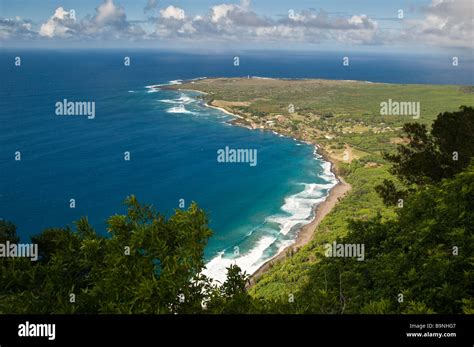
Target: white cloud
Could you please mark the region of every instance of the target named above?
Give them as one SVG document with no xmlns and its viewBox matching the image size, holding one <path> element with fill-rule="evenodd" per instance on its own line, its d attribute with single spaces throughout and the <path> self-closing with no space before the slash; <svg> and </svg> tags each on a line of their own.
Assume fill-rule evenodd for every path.
<svg viewBox="0 0 474 347">
<path fill-rule="evenodd" d="M 373 43 L 378 41 L 377 32 L 378 26 L 376 22 L 365 15 L 355 15 L 351 17 L 330 16 L 324 11 L 307 10 L 296 13 L 292 17 L 278 20 L 259 15 L 251 10 L 249 1 L 241 1 L 240 4 L 222 4 L 211 7 L 207 15 L 190 18 L 182 16 L 179 23 L 169 20 L 164 20 L 164 13 L 175 13 L 174 9 L 169 12 L 170 7 L 161 11 L 162 15 L 156 24 L 155 37 L 166 38 L 180 37 L 199 40 L 220 41 L 234 41 L 257 42 L 268 41 L 275 42 L 279 40 L 317 43 L 325 40 L 346 41 L 353 43 Z M 168 14 L 167 18 L 176 18 Z"/>
<path fill-rule="evenodd" d="M 181 34 L 193 34 L 197 32 L 197 30 L 190 21 L 186 23 L 177 31 Z"/>
<path fill-rule="evenodd" d="M 474 41 L 473 18 L 474 4 L 472 0 L 433 0 L 431 4 L 421 10 L 425 15 L 422 19 L 412 20 L 407 20 L 406 25 L 401 36 L 405 41 L 422 43 L 429 45 L 465 48 L 474 48 Z"/>
<path fill-rule="evenodd" d="M 172 6 L 168 6 L 167 8 L 160 10 L 160 16 L 165 19 L 169 19 L 184 20 L 185 18 L 185 12 L 183 9 L 176 7 Z"/>
<path fill-rule="evenodd" d="M 39 31 L 39 35 L 50 38 L 59 38 L 98 39 L 118 39 L 123 38 L 136 39 L 140 39 L 144 38 L 145 34 L 144 30 L 139 26 L 128 22 L 125 12 L 123 8 L 115 4 L 113 0 L 104 0 L 96 9 L 95 16 L 86 16 L 80 21 L 75 20 L 72 15 L 71 11 L 67 11 L 62 7 L 58 7 L 52 17 L 46 22 L 42 24 Z"/>
<path fill-rule="evenodd" d="M 112 23 L 122 23 L 126 21 L 126 17 L 124 9 L 115 5 L 113 0 L 105 0 L 96 10 L 96 14 L 94 18 L 94 21 L 99 24 L 104 25 Z"/>
<path fill-rule="evenodd" d="M 233 11 L 239 8 L 237 5 L 223 4 L 215 6 L 214 5 L 211 9 L 211 21 L 215 23 L 227 18 L 229 12 Z"/>
<path fill-rule="evenodd" d="M 17 16 L 14 18 L 0 18 L 0 39 L 4 40 L 19 39 L 25 39 L 37 37 L 37 33 L 31 28 L 33 27 L 31 21 L 25 20 Z"/>
<path fill-rule="evenodd" d="M 147 0 L 147 3 L 144 9 L 145 14 L 146 13 L 155 10 L 158 6 L 158 0 Z"/>
<path fill-rule="evenodd" d="M 146 21 L 128 21 L 124 8 L 111 0 L 103 0 L 92 15 L 87 15 L 77 22 L 71 17 L 71 13 L 62 7 L 58 7 L 53 15 L 35 31 L 31 21 L 0 18 L 0 39 L 30 38 L 37 37 L 86 40 L 140 40 L 144 41 L 184 39 L 182 42 L 242 42 L 253 45 L 268 42 L 273 42 L 283 46 L 287 42 L 303 43 L 338 42 L 344 44 L 386 44 L 406 42 L 417 45 L 423 44 L 427 45 L 472 48 L 473 42 L 472 0 L 432 0 L 431 4 L 420 9 L 422 17 L 417 19 L 406 18 L 400 22 L 400 28 L 396 29 L 383 30 L 375 20 L 364 14 L 342 15 L 334 15 L 321 10 L 311 10 L 292 11 L 291 15 L 278 18 L 271 18 L 253 11 L 249 0 L 242 0 L 238 3 L 223 3 L 212 6 L 207 11 L 193 16 L 187 15 L 182 8 L 171 5 L 158 10 L 159 0 L 147 0 L 144 10 L 148 12 L 156 9 L 157 17 L 147 16 Z"/>
<path fill-rule="evenodd" d="M 377 22 L 371 19 L 366 15 L 354 15 L 349 18 L 338 16 L 329 16 L 329 14 L 323 10 L 318 11 L 310 10 L 304 10 L 299 13 L 294 13 L 286 19 L 280 21 L 283 23 L 294 26 L 303 26 L 309 28 L 315 28 L 333 30 L 377 30 Z"/>
<path fill-rule="evenodd" d="M 72 17 L 70 12 L 63 9 L 63 7 L 58 7 L 53 15 L 46 23 L 42 24 L 39 31 L 39 35 L 51 38 L 54 37 L 65 37 L 70 36 L 73 32 L 76 25 L 75 21 Z"/>
</svg>

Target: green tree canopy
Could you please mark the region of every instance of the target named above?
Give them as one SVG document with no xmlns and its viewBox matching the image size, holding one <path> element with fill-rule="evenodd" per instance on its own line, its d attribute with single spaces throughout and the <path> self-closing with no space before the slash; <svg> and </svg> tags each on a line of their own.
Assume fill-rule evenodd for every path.
<svg viewBox="0 0 474 347">
<path fill-rule="evenodd" d="M 234 297 L 247 300 L 244 284 L 247 278 L 237 266 L 230 267 L 229 281 L 224 283 L 220 289 L 201 273 L 204 267 L 204 248 L 211 233 L 205 213 L 194 203 L 186 210 L 178 210 L 168 219 L 149 206 L 139 204 L 132 195 L 126 201 L 128 208 L 127 215 L 113 215 L 108 221 L 108 236 L 99 236 L 84 218 L 78 221 L 75 230 L 68 228 L 47 229 L 31 239 L 39 248 L 39 260 L 35 262 L 25 258 L 0 258 L 0 313 L 197 313 L 203 311 L 203 302 L 220 299 L 217 292 L 229 306 Z M 13 224 L 2 221 L 0 225 L 0 238 L 18 242 Z M 217 307 L 211 303 L 210 307 Z"/>
<path fill-rule="evenodd" d="M 462 172 L 449 179 L 445 179 L 439 185 L 428 185 L 407 197 L 404 207 L 398 209 L 396 220 L 382 221 L 380 217 L 367 221 L 354 221 L 350 224 L 349 233 L 336 242 L 343 244 L 365 244 L 365 261 L 358 261 L 353 258 L 327 258 L 321 252 L 321 261 L 312 269 L 309 283 L 297 295 L 295 311 L 300 312 L 343 313 L 365 313 L 470 313 L 474 308 L 474 210 L 474 165 L 471 165 Z M 399 300 L 399 294 L 403 295 L 402 303 Z"/>
<path fill-rule="evenodd" d="M 403 197 L 417 185 L 432 184 L 453 176 L 468 166 L 472 157 L 474 157 L 474 107 L 461 106 L 459 111 L 440 113 L 432 125 L 431 134 L 425 125 L 418 123 L 407 123 L 402 127 L 409 144 L 398 145 L 396 154 L 385 153 L 384 157 L 394 164 L 389 171 L 396 176 L 401 183 L 405 186 L 405 190 L 397 190 L 394 182 L 386 179 L 376 190 L 387 205 L 394 205 L 398 199 Z"/>
</svg>

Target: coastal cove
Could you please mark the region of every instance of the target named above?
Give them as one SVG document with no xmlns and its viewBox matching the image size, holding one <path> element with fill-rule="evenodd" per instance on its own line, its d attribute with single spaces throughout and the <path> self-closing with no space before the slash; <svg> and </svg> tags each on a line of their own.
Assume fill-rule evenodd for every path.
<svg viewBox="0 0 474 347">
<path fill-rule="evenodd" d="M 279 211 L 273 215 L 263 217 L 261 224 L 252 229 L 236 244 L 228 244 L 206 263 L 206 269 L 202 272 L 220 283 L 224 281 L 227 267 L 235 263 L 249 275 L 259 274 L 264 271 L 271 262 L 281 259 L 291 249 L 295 250 L 309 242 L 312 234 L 317 225 L 331 209 L 346 190 L 351 189 L 349 185 L 337 177 L 333 169 L 333 164 L 318 152 L 318 146 L 270 131 L 264 128 L 253 129 L 235 121 L 244 118 L 212 103 L 203 102 L 198 96 L 207 94 L 196 90 L 178 88 L 183 83 L 194 81 L 173 81 L 167 85 L 152 85 L 147 87 L 151 93 L 155 93 L 171 91 L 177 94 L 174 99 L 165 99 L 164 102 L 180 105 L 168 110 L 174 113 L 193 114 L 184 105 L 195 104 L 199 107 L 204 107 L 228 116 L 222 121 L 228 124 L 247 129 L 253 134 L 256 130 L 264 132 L 276 138 L 294 141 L 296 146 L 307 146 L 313 149 L 313 153 L 306 159 L 310 162 L 317 161 L 323 169 L 321 173 L 316 167 L 315 174 L 319 175 L 316 182 L 302 183 L 304 189 L 284 198 L 284 202 Z M 169 89 L 169 85 L 177 88 Z M 217 155 L 219 162 L 219 148 Z M 325 183 L 321 184 L 321 178 Z"/>
<path fill-rule="evenodd" d="M 306 264 L 319 261 L 314 255 L 308 256 L 308 250 L 320 249 L 321 245 L 345 235 L 349 221 L 348 215 L 364 219 L 369 215 L 393 216 L 394 210 L 385 206 L 373 188 L 389 177 L 388 167 L 382 156 L 382 152 L 392 150 L 402 135 L 401 126 L 410 118 L 428 125 L 438 113 L 447 107 L 455 110 L 459 102 L 470 104 L 469 88 L 454 86 L 383 84 L 365 81 L 347 80 L 343 81 L 310 79 L 287 79 L 252 77 L 242 78 L 212 78 L 186 82 L 165 88 L 198 91 L 204 103 L 227 113 L 239 115 L 231 123 L 254 131 L 263 130 L 316 146 L 318 152 L 329 164 L 337 185 L 331 189 L 327 198 L 315 204 L 311 222 L 301 225 L 294 241 L 277 252 L 251 274 L 251 293 L 275 299 L 283 292 L 293 293 L 300 280 L 304 280 Z M 404 114 L 384 114 L 380 107 L 395 94 L 399 100 L 410 100 L 415 94 L 423 106 L 415 116 Z M 299 276 L 291 276 L 287 269 L 294 267 L 295 261 L 298 265 Z M 281 276 L 290 276 L 295 279 L 281 284 Z M 274 292 L 272 288 L 275 284 L 285 289 Z M 444 98 L 438 98 L 440 93 L 444 94 Z M 450 100 L 449 107 L 444 101 Z"/>
<path fill-rule="evenodd" d="M 61 346 L 84 340 L 83 345 L 143 340 L 181 341 L 183 337 L 196 341 L 210 329 L 242 330 L 241 335 L 260 335 L 267 345 L 285 332 L 314 332 L 335 336 L 338 344 L 427 344 L 461 345 L 472 336 L 468 316 L 474 314 L 474 65 L 473 0 L 422 0 L 406 2 L 344 1 L 298 2 L 237 0 L 227 1 L 90 0 L 74 1 L 2 0 L 0 63 L 0 316 L 3 320 L 0 347 L 53 341 Z M 260 319 L 272 327 L 265 335 Z"/>
<path fill-rule="evenodd" d="M 107 236 L 107 218 L 125 212 L 124 199 L 133 193 L 142 204 L 151 204 L 158 211 L 169 217 L 183 200 L 185 209 L 194 201 L 207 212 L 213 235 L 209 240 L 204 254 L 210 277 L 222 280 L 228 266 L 237 260 L 244 270 L 251 273 L 295 241 L 298 230 L 314 218 L 313 206 L 323 201 L 335 182 L 329 163 L 314 154 L 314 146 L 266 131 L 251 131 L 240 126 L 231 126 L 236 118 L 229 114 L 205 105 L 195 92 L 160 91 L 146 86 L 177 84 L 179 79 L 190 80 L 201 74 L 195 69 L 196 61 L 191 59 L 178 70 L 171 67 L 166 70 L 168 74 L 158 78 L 149 73 L 156 60 L 124 72 L 119 66 L 101 71 L 100 76 L 92 69 L 82 55 L 62 54 L 55 56 L 40 52 L 34 54 L 35 70 L 26 69 L 20 77 L 25 79 L 24 83 L 12 82 L 19 78 L 12 70 L 4 73 L 11 103 L 5 104 L 5 131 L 1 139 L 1 154 L 4 159 L 21 150 L 22 162 L 11 166 L 7 160 L 0 162 L 2 173 L 1 217 L 14 223 L 23 243 L 46 228 L 68 226 L 75 230 L 74 222 L 85 216 L 98 233 Z M 95 118 L 56 116 L 54 104 L 64 99 L 75 102 L 86 100 L 95 101 Z M 218 163 L 217 150 L 228 148 L 246 148 L 258 151 L 258 164 L 254 166 L 238 163 Z M 74 90 L 52 66 L 71 70 L 70 77 L 74 82 Z M 28 108 L 22 107 L 25 94 L 33 96 L 28 99 L 35 107 L 35 112 L 25 112 Z M 97 55 L 101 66 L 115 58 L 115 53 Z M 74 208 L 69 207 L 71 198 L 75 200 Z M 123 73 L 123 79 L 116 79 Z"/>
<path fill-rule="evenodd" d="M 314 62 L 317 57 L 323 66 L 328 57 L 302 56 L 279 69 L 269 63 L 268 57 L 256 55 L 238 70 L 223 55 L 214 57 L 165 53 L 136 52 L 133 66 L 128 69 L 111 63 L 124 60 L 121 52 L 69 52 L 25 51 L 24 55 L 31 63 L 20 70 L 3 69 L 5 93 L 9 96 L 0 102 L 4 110 L 4 132 L 0 139 L 1 171 L 0 217 L 15 224 L 23 243 L 46 228 L 74 226 L 74 222 L 85 216 L 98 233 L 107 236 L 107 218 L 125 212 L 124 199 L 133 193 L 141 203 L 150 205 L 168 217 L 177 208 L 187 208 L 194 200 L 208 214 L 210 226 L 214 233 L 207 245 L 204 255 L 210 277 L 222 280 L 227 266 L 237 262 L 247 273 L 254 273 L 278 254 L 286 254 L 288 247 L 298 248 L 307 243 L 319 221 L 344 193 L 336 194 L 344 182 L 335 177 L 333 163 L 342 162 L 347 151 L 348 161 L 364 159 L 361 175 L 373 175 L 372 185 L 384 175 L 384 169 L 365 141 L 375 138 L 378 151 L 393 147 L 392 138 L 398 137 L 397 128 L 407 119 L 396 115 L 384 115 L 385 127 L 379 125 L 379 102 L 389 100 L 412 100 L 413 92 L 421 100 L 420 121 L 429 124 L 438 112 L 459 107 L 469 99 L 468 90 L 461 86 L 419 85 L 391 86 L 401 70 L 382 78 L 378 75 L 357 74 L 356 70 L 327 70 L 330 78 L 352 79 L 363 78 L 384 83 L 308 79 L 324 77 L 315 70 L 308 71 L 303 62 Z M 258 150 L 258 165 L 217 162 L 217 152 L 227 147 Z M 94 118 L 55 115 L 55 104 L 66 99 L 73 102 L 94 101 Z M 323 117 L 319 120 L 335 128 L 322 131 L 312 125 L 320 111 Z M 356 124 L 351 130 L 350 118 L 359 121 L 360 115 L 376 115 L 365 125 Z M 295 120 L 284 115 L 289 104 L 295 105 Z M 371 197 L 364 201 L 364 216 L 375 202 Z M 274 79 L 240 78 L 231 76 L 269 76 Z M 21 152 L 22 162 L 11 162 L 16 151 Z M 261 119 L 249 117 L 248 112 L 264 115 Z M 2 56 L 5 67 L 13 53 Z M 372 71 L 372 60 L 365 61 L 368 71 Z M 276 89 L 267 88 L 266 83 L 278 84 Z M 69 80 L 64 79 L 63 71 L 68 71 Z M 71 198 L 75 200 L 74 208 L 69 207 Z M 413 69 L 411 64 L 398 69 Z M 294 96 L 287 95 L 288 90 L 294 90 Z M 258 95 L 270 91 L 275 95 Z M 275 117 L 284 114 L 281 122 Z"/>
<path fill-rule="evenodd" d="M 289 241 L 286 245 L 280 247 L 276 252 L 270 253 L 265 257 L 250 265 L 240 262 L 238 255 L 229 261 L 223 261 L 222 257 L 225 252 L 221 253 L 205 266 L 212 267 L 217 267 L 213 262 L 219 264 L 220 270 L 212 272 L 206 269 L 203 273 L 221 282 L 225 279 L 221 275 L 225 272 L 223 267 L 220 263 L 224 263 L 228 266 L 235 264 L 239 265 L 247 274 L 251 275 L 249 285 L 254 283 L 276 262 L 280 261 L 310 242 L 318 226 L 323 219 L 346 193 L 351 189 L 351 185 L 346 182 L 342 177 L 338 177 L 334 169 L 334 163 L 324 153 L 317 144 L 290 137 L 305 144 L 314 146 L 314 157 L 320 160 L 324 160 L 330 172 L 333 176 L 333 186 L 328 189 L 326 194 L 322 199 L 318 199 L 311 207 L 310 215 L 302 222 L 293 227 L 294 239 Z M 239 126 L 255 131 L 268 131 L 279 137 L 284 136 L 264 126 L 258 128 L 245 125 L 241 122 L 235 121 L 245 119 L 240 114 L 233 113 L 224 107 L 219 106 L 213 103 L 203 102 L 203 106 L 215 109 L 232 117 L 227 122 L 232 125 Z M 175 87 L 170 90 L 176 90 L 182 93 L 196 93 L 202 96 L 206 96 L 208 94 L 199 90 L 180 88 L 181 81 L 178 83 L 170 83 Z M 157 90 L 169 90 L 167 85 L 156 85 L 148 87 Z M 191 80 L 183 83 L 195 83 Z M 329 176 L 328 172 L 324 173 Z"/>
</svg>

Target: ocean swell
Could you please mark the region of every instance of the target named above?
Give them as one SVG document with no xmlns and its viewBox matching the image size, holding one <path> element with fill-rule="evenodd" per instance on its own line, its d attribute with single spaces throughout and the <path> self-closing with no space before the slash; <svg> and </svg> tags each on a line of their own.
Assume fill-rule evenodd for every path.
<svg viewBox="0 0 474 347">
<path fill-rule="evenodd" d="M 313 159 L 318 161 L 321 166 L 321 172 L 317 175 L 321 182 L 299 183 L 302 189 L 296 193 L 285 197 L 279 212 L 266 218 L 260 225 L 254 227 L 247 233 L 245 238 L 236 244 L 230 245 L 210 258 L 206 265 L 203 274 L 222 284 L 225 280 L 228 266 L 236 263 L 245 273 L 252 274 L 260 268 L 264 263 L 277 255 L 287 247 L 295 242 L 299 231 L 305 225 L 311 222 L 315 217 L 315 207 L 326 199 L 330 191 L 337 183 L 337 179 L 331 169 L 331 163 L 324 160 L 315 147 L 313 154 Z M 180 96 L 175 99 L 160 99 L 162 103 L 175 105 L 165 111 L 168 113 L 195 114 L 185 106 L 198 101 L 184 92 L 180 92 Z M 158 91 L 161 85 L 146 86 L 149 90 Z M 196 103 L 193 108 L 201 106 L 212 108 L 206 104 Z M 177 84 L 181 81 L 173 81 L 168 84 Z M 296 140 L 295 145 L 300 145 L 304 144 Z M 283 135 L 275 133 L 275 135 L 282 137 Z M 228 116 L 222 111 L 224 115 Z"/>
<path fill-rule="evenodd" d="M 259 239 L 254 244 L 251 248 L 242 254 L 235 254 L 234 249 L 235 245 L 220 252 L 207 263 L 203 274 L 221 283 L 225 281 L 227 269 L 231 264 L 237 264 L 241 269 L 249 274 L 253 274 L 256 271 L 267 261 L 274 257 L 287 247 L 295 242 L 299 230 L 305 225 L 309 223 L 315 218 L 314 211 L 316 206 L 324 201 L 327 197 L 331 188 L 337 184 L 337 180 L 331 170 L 331 163 L 322 162 L 323 171 L 320 177 L 325 179 L 326 183 L 309 183 L 301 184 L 305 189 L 284 199 L 284 203 L 281 207 L 281 212 L 275 215 L 269 216 L 261 226 L 248 235 L 248 237 L 258 235 Z"/>
</svg>

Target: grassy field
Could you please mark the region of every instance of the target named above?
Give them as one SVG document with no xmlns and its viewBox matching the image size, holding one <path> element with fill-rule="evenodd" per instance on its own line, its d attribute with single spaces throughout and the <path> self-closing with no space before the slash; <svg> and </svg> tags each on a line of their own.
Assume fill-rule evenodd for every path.
<svg viewBox="0 0 474 347">
<path fill-rule="evenodd" d="M 404 102 L 420 102 L 420 117 L 416 121 L 430 125 L 439 112 L 456 110 L 461 105 L 472 105 L 474 97 L 473 88 L 456 86 L 387 84 L 353 81 L 303 80 L 293 80 L 245 78 L 219 78 L 201 80 L 173 87 L 194 89 L 208 93 L 204 97 L 210 104 L 224 108 L 231 112 L 241 115 L 245 119 L 236 121 L 252 128 L 265 128 L 321 145 L 330 157 L 336 160 L 341 160 L 345 144 L 353 149 L 354 159 L 394 148 L 393 144 L 400 135 L 400 129 L 403 124 L 414 120 L 412 116 L 380 115 L 381 103 L 390 100 Z"/>
<path fill-rule="evenodd" d="M 220 107 L 244 117 L 233 122 L 254 129 L 263 128 L 319 145 L 323 154 L 334 163 L 336 171 L 352 185 L 352 190 L 325 218 L 317 229 L 312 241 L 296 253 L 273 266 L 250 290 L 251 295 L 273 300 L 284 299 L 290 293 L 296 295 L 306 282 L 308 272 L 321 258 L 321 245 L 346 234 L 349 219 L 367 219 L 379 214 L 384 218 L 391 218 L 394 214 L 393 210 L 384 206 L 381 200 L 375 192 L 374 187 L 386 178 L 391 178 L 388 165 L 381 153 L 394 151 L 397 143 L 404 142 L 401 132 L 402 124 L 409 122 L 420 122 L 429 126 L 440 112 L 457 110 L 461 105 L 474 106 L 474 87 L 455 86 L 387 84 L 351 81 L 305 80 L 290 80 L 246 78 L 218 78 L 201 80 L 170 87 L 174 89 L 191 89 L 206 92 L 202 96 L 209 104 Z M 401 102 L 420 102 L 420 117 L 416 119 L 409 115 L 381 115 L 381 103 L 389 100 Z"/>
</svg>

